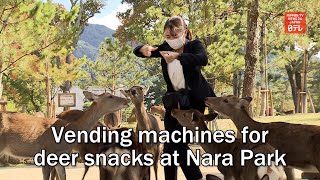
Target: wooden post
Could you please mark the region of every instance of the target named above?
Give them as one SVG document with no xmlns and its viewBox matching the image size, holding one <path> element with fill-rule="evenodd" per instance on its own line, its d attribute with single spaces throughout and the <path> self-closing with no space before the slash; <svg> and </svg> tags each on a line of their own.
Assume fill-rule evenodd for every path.
<svg viewBox="0 0 320 180">
<path fill-rule="evenodd" d="M 269 115 L 272 116 L 273 116 L 273 107 L 274 109 L 273 104 L 273 100 L 272 91 L 270 88 L 269 92 L 270 98 L 270 108 L 271 110 Z M 268 109 L 268 111 L 269 111 L 269 110 Z"/>
<path fill-rule="evenodd" d="M 309 98 L 312 109 L 312 112 L 315 113 L 315 109 L 311 96 L 310 92 L 308 89 L 307 94 Z"/>
<path fill-rule="evenodd" d="M 0 99 L 0 111 L 6 111 L 7 101 L 5 97 L 2 97 L 2 99 Z"/>
<path fill-rule="evenodd" d="M 302 112 L 301 109 L 301 96 L 300 92 L 302 91 L 298 90 L 298 104 L 297 102 L 298 106 L 298 112 L 295 113 L 301 113 Z"/>
<path fill-rule="evenodd" d="M 301 113 L 308 113 L 307 108 L 307 101 L 306 103 L 307 99 L 307 93 L 305 92 L 300 92 L 301 99 L 300 97 L 301 103 Z"/>
<path fill-rule="evenodd" d="M 257 100 L 256 109 L 256 113 L 258 117 L 259 115 L 259 101 L 261 92 L 261 88 L 259 85 L 258 89 Z"/>
</svg>

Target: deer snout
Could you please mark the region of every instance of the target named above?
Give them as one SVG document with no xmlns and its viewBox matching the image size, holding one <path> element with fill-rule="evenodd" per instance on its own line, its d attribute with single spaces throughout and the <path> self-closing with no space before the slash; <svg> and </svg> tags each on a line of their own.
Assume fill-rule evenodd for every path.
<svg viewBox="0 0 320 180">
<path fill-rule="evenodd" d="M 178 110 L 177 109 L 173 109 L 171 112 L 171 114 L 174 118 Z"/>
<path fill-rule="evenodd" d="M 131 94 L 133 95 L 137 95 L 135 94 L 137 93 L 135 89 L 133 89 L 132 91 L 131 89 Z"/>
</svg>

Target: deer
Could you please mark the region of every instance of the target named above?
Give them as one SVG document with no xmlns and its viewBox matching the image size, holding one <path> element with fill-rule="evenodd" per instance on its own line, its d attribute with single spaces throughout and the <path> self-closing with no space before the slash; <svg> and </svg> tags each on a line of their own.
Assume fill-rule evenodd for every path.
<svg viewBox="0 0 320 180">
<path fill-rule="evenodd" d="M 227 116 L 229 116 L 234 123 L 237 129 L 243 129 L 246 125 L 250 129 L 259 131 L 262 130 L 268 130 L 269 132 L 268 137 L 266 141 L 282 153 L 286 153 L 286 158 L 285 160 L 287 165 L 285 168 L 287 179 L 291 180 L 295 179 L 293 168 L 299 169 L 305 172 L 318 173 L 320 172 L 320 127 L 313 125 L 291 124 L 290 123 L 282 122 L 260 123 L 251 118 L 247 110 L 252 100 L 251 97 L 240 98 L 235 96 L 230 95 L 223 97 L 207 97 L 204 103 L 212 109 Z"/>
<path fill-rule="evenodd" d="M 40 112 L 35 112 L 34 111 L 33 116 L 41 117 L 45 117 L 44 113 Z"/>
<path fill-rule="evenodd" d="M 80 110 L 73 109 L 75 110 L 67 110 L 62 112 L 56 116 L 56 118 L 61 119 L 68 122 L 72 122 L 76 121 L 83 115 L 84 111 Z"/>
<path fill-rule="evenodd" d="M 283 180 L 284 171 L 282 166 L 276 167 L 273 163 L 271 166 L 259 167 L 255 166 L 253 158 L 251 159 L 244 168 L 239 163 L 235 163 L 233 167 L 224 166 L 221 162 L 218 165 L 218 169 L 224 176 L 225 180 L 233 179 L 240 180 L 266 180 L 270 179 L 275 180 Z M 229 153 L 233 155 L 234 162 L 240 162 L 241 160 L 240 154 L 242 150 L 252 150 L 254 154 L 259 153 L 267 154 L 274 153 L 275 148 L 268 144 L 258 143 L 259 144 L 247 143 L 242 143 L 242 139 L 236 139 L 234 143 L 230 144 L 226 143 L 199 143 L 205 152 L 213 154 L 222 154 Z M 215 119 L 216 115 L 215 113 L 204 115 L 200 111 L 193 109 L 188 110 L 172 109 L 171 115 L 178 120 L 181 125 L 193 131 L 198 127 L 200 131 L 209 131 L 205 122 L 206 121 L 211 121 Z"/>
<path fill-rule="evenodd" d="M 120 127 L 121 123 L 121 119 L 120 118 L 116 112 L 112 113 L 109 113 L 104 116 L 104 120 L 103 120 L 106 126 L 110 129 L 118 127 Z"/>
<path fill-rule="evenodd" d="M 162 120 L 164 118 L 165 114 L 165 108 L 162 106 L 152 106 L 150 109 L 150 113 L 154 115 L 158 115 L 157 114 L 161 117 Z"/>
<path fill-rule="evenodd" d="M 79 152 L 79 154 L 83 161 L 85 159 L 85 155 L 89 153 L 93 154 L 97 154 L 99 149 L 100 144 L 96 143 L 79 143 L 74 146 L 74 149 Z M 69 123 L 72 122 L 76 121 L 83 115 L 84 111 L 80 110 L 67 110 L 62 112 L 58 115 L 56 117 Z M 93 128 L 93 129 L 97 129 L 97 127 L 102 127 L 104 126 L 101 122 L 97 121 L 97 122 Z M 85 170 L 83 175 L 82 180 L 84 179 L 90 167 L 85 165 Z M 51 179 L 53 180 L 56 174 L 55 170 L 54 172 L 53 170 Z"/>
<path fill-rule="evenodd" d="M 158 134 L 160 131 L 160 124 L 159 124 L 161 120 L 158 117 L 147 112 L 144 106 L 144 97 L 147 93 L 148 89 L 140 86 L 134 86 L 127 90 L 121 90 L 121 93 L 127 97 L 130 98 L 135 107 L 135 113 L 137 120 L 136 132 L 146 130 L 148 131 L 153 130 L 157 132 Z M 156 180 L 158 179 L 157 175 L 158 163 L 160 156 L 160 144 L 158 143 L 146 143 L 144 140 L 144 145 L 146 145 L 148 152 L 153 154 L 154 160 L 154 166 L 153 166 L 155 174 Z"/>
<path fill-rule="evenodd" d="M 136 122 L 135 112 L 135 108 L 133 108 L 128 119 L 127 120 L 128 123 L 131 123 Z M 128 96 L 128 98 L 129 98 L 129 97 Z"/>
<path fill-rule="evenodd" d="M 61 127 L 66 131 L 71 130 L 76 131 L 80 130 L 89 132 L 104 114 L 117 111 L 128 106 L 129 100 L 125 98 L 115 96 L 109 93 L 105 93 L 100 95 L 96 95 L 87 91 L 83 91 L 86 98 L 93 101 L 92 105 L 88 108 L 78 120 L 73 122 L 68 123 L 65 121 L 54 118 L 45 118 L 37 117 L 21 113 L 16 113 L 0 112 L 0 154 L 9 155 L 15 157 L 32 157 L 42 150 L 46 150 L 46 154 L 50 153 L 54 153 L 59 156 L 61 154 L 70 152 L 74 144 L 68 144 L 62 137 L 62 140 L 58 145 L 55 141 L 51 127 L 55 127 L 59 133 Z M 53 167 L 46 165 L 42 166 L 43 180 L 49 180 L 51 170 L 54 168 L 60 180 L 65 180 L 66 178 L 65 168 L 59 164 Z"/>
<path fill-rule="evenodd" d="M 104 163 L 101 163 L 99 167 L 100 173 L 100 179 L 107 180 L 105 179 L 122 180 L 141 180 L 147 175 L 149 167 L 147 166 L 142 166 L 138 165 L 134 166 L 130 165 L 128 166 L 124 166 L 122 165 L 113 167 L 111 166 L 107 166 L 101 165 Z M 138 153 L 141 154 L 145 154 L 148 152 L 144 144 L 138 143 L 138 139 L 134 131 L 131 135 L 130 139 L 132 143 L 132 145 L 128 147 L 122 147 L 119 143 L 115 143 L 103 144 L 100 146 L 99 151 L 100 154 L 104 153 L 107 157 L 110 154 L 115 153 L 121 156 L 121 155 L 126 154 L 131 154 L 132 150 L 134 150 Z M 121 131 L 128 130 L 128 128 L 115 128 L 111 130 L 118 131 L 121 135 Z"/>
</svg>

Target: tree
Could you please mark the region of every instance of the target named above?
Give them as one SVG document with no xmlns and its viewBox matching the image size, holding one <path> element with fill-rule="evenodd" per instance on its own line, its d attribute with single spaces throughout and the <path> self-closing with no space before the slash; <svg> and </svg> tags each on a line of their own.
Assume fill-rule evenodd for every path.
<svg viewBox="0 0 320 180">
<path fill-rule="evenodd" d="M 146 84 L 150 83 L 146 77 L 148 72 L 141 67 L 141 63 L 143 63 L 142 59 L 135 57 L 132 53 L 132 48 L 127 45 L 120 45 L 119 39 L 114 39 L 113 43 L 108 37 L 100 46 L 100 57 L 94 62 L 93 67 L 95 71 L 95 79 L 98 86 L 109 88 L 113 93 L 122 86 L 125 87 L 130 88 L 130 86 L 141 84 Z"/>
<path fill-rule="evenodd" d="M 49 117 L 54 117 L 53 111 L 54 103 L 52 100 L 54 96 L 52 92 L 55 87 L 60 86 L 64 80 L 76 80 L 81 74 L 78 68 L 84 61 L 72 61 L 72 64 L 67 65 L 62 57 L 68 53 L 73 49 L 66 49 L 67 46 L 76 34 L 73 28 L 70 24 L 74 19 L 75 11 L 70 12 L 70 13 L 60 6 L 56 4 L 49 3 L 43 3 L 43 9 L 38 13 L 43 15 L 42 19 L 47 22 L 50 22 L 48 27 L 46 24 L 38 25 L 35 30 L 41 32 L 38 36 L 34 36 L 30 37 L 29 41 L 34 42 L 34 46 L 43 47 L 47 47 L 41 51 L 37 51 L 31 56 L 26 57 L 24 61 L 18 62 L 16 67 L 12 72 L 20 82 L 28 85 L 21 89 L 17 86 L 15 86 L 17 91 L 21 97 L 26 96 L 32 101 L 36 110 L 39 110 L 42 104 L 36 103 L 36 102 L 42 102 L 41 97 L 44 95 L 37 97 L 34 94 L 41 92 L 43 86 L 45 87 L 47 107 L 47 113 Z M 32 90 L 30 85 L 38 85 L 38 90 Z M 46 16 L 45 12 L 50 12 L 50 10 L 55 12 Z M 18 102 L 19 98 L 16 103 L 20 104 L 26 102 Z M 38 97 L 40 100 L 36 101 Z"/>
<path fill-rule="evenodd" d="M 76 20 L 71 23 L 72 27 L 75 28 L 76 32 L 77 35 L 75 36 L 74 37 L 68 45 L 67 48 L 74 48 L 78 42 L 81 34 L 83 33 L 84 29 L 87 24 L 88 20 L 95 15 L 95 14 L 100 12 L 101 8 L 103 8 L 105 4 L 104 3 L 105 0 L 70 0 L 71 6 L 71 12 L 75 9 L 79 9 L 78 14 L 77 12 Z M 60 86 L 64 93 L 69 91 L 71 87 L 71 83 L 70 81 L 66 81 L 64 86 Z M 71 53 L 70 53 L 66 55 L 66 63 L 71 63 Z M 67 109 L 66 107 L 65 110 Z"/>
<path fill-rule="evenodd" d="M 299 1 L 294 1 L 287 4 L 286 2 L 268 3 L 263 4 L 263 10 L 267 12 L 272 12 L 272 17 L 268 19 L 267 24 L 268 28 L 272 33 L 268 33 L 268 49 L 271 49 L 271 53 L 277 56 L 273 64 L 282 67 L 286 70 L 290 84 L 292 97 L 296 112 L 299 112 L 299 105 L 298 100 L 300 96 L 298 92 L 303 91 L 303 87 L 307 92 L 307 86 L 302 87 L 302 82 L 303 77 L 301 73 L 303 66 L 304 55 L 303 51 L 298 51 L 296 50 L 298 46 L 303 49 L 307 50 L 305 54 L 307 55 L 306 62 L 309 62 L 313 55 L 319 51 L 319 43 L 314 43 L 315 42 L 319 42 L 319 37 L 316 32 L 319 25 L 319 21 L 317 17 L 319 13 L 319 2 L 312 0 L 301 2 L 300 4 Z M 285 34 L 283 31 L 283 12 L 287 11 L 301 11 L 306 12 L 307 16 L 307 25 L 308 29 L 306 34 L 302 35 L 295 35 Z M 308 45 L 313 44 L 313 47 L 309 49 Z M 307 85 L 307 78 L 305 81 L 305 85 Z"/>
<path fill-rule="evenodd" d="M 252 0 L 248 2 L 247 23 L 247 40 L 246 44 L 245 65 L 245 69 L 243 85 L 243 89 L 242 96 L 245 97 L 245 96 L 249 96 L 253 97 L 255 81 L 256 71 L 256 63 L 259 57 L 259 42 L 260 38 L 259 23 L 259 0 Z M 252 114 L 252 109 L 250 111 Z"/>
<path fill-rule="evenodd" d="M 49 42 L 44 46 L 38 46 L 35 41 L 32 40 L 32 38 L 41 35 L 42 31 L 39 27 L 50 26 L 50 19 L 54 14 L 55 12 L 47 8 L 47 3 L 37 2 L 37 3 L 32 0 L 15 0 L 11 1 L 5 1 L 0 3 L 0 42 L 1 40 L 0 47 L 0 98 L 1 98 L 3 91 L 3 83 L 2 85 L 3 76 L 11 70 L 17 62 L 22 60 L 29 56 L 45 49 L 52 45 L 55 42 Z M 45 8 L 47 11 L 45 15 L 39 12 L 43 11 Z"/>
<path fill-rule="evenodd" d="M 104 87 L 109 90 L 114 94 L 121 88 L 130 88 L 134 85 L 141 85 L 150 86 L 154 81 L 153 75 L 149 74 L 147 69 L 145 69 L 145 59 L 139 58 L 132 54 L 132 48 L 125 44 L 121 44 L 116 37 L 113 41 L 108 38 L 101 44 L 99 52 L 101 54 L 95 62 L 88 62 L 86 68 L 89 73 L 87 77 L 80 80 L 82 87 L 85 88 L 89 86 L 93 86 Z"/>
</svg>

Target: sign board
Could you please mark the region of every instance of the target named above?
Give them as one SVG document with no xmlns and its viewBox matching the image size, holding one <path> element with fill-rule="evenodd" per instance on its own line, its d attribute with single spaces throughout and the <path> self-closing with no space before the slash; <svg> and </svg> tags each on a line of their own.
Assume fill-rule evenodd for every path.
<svg viewBox="0 0 320 180">
<path fill-rule="evenodd" d="M 107 92 L 106 88 L 98 87 L 88 87 L 87 90 L 88 91 L 93 93 L 97 95 L 103 94 L 103 93 Z"/>
<path fill-rule="evenodd" d="M 62 94 L 58 94 L 58 106 L 61 107 L 75 107 L 76 105 L 76 93 L 60 93 Z"/>
<path fill-rule="evenodd" d="M 304 12 L 285 12 L 284 15 L 285 20 L 284 21 L 285 29 L 285 33 L 294 34 L 302 34 L 306 32 L 306 13 Z"/>
</svg>

